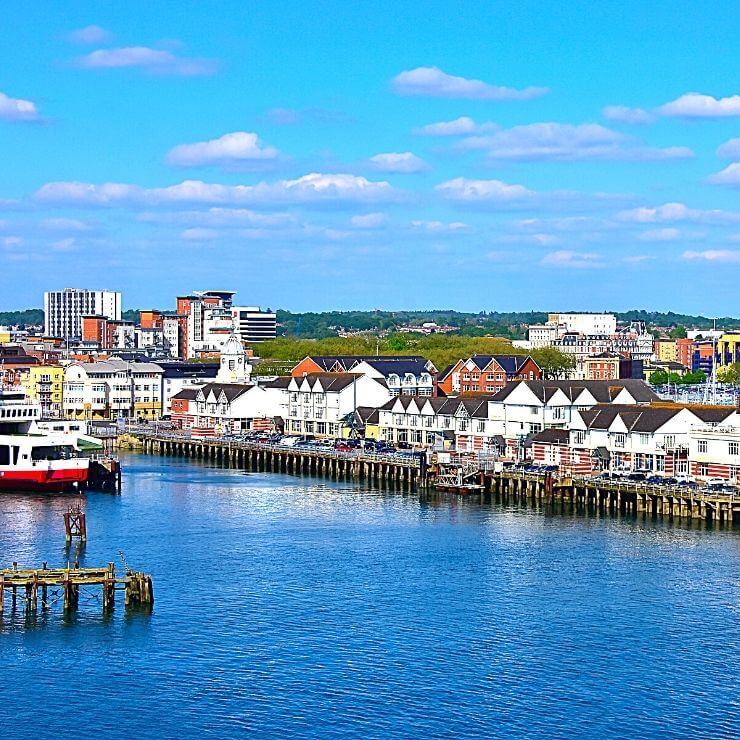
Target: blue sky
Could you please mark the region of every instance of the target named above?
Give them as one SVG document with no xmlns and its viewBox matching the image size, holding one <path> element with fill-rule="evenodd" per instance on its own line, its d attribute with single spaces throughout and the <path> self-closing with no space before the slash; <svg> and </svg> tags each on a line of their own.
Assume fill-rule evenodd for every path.
<svg viewBox="0 0 740 740">
<path fill-rule="evenodd" d="M 724 2 L 573 2 L 560 9 L 550 2 L 366 3 L 326 2 L 11 2 L 5 2 L 6 32 L 0 51 L 0 309 L 41 306 L 43 290 L 74 286 L 121 290 L 125 307 L 173 307 L 175 295 L 198 289 L 237 289 L 239 302 L 294 310 L 436 308 L 471 310 L 666 309 L 736 315 L 740 263 L 740 5 Z"/>
</svg>

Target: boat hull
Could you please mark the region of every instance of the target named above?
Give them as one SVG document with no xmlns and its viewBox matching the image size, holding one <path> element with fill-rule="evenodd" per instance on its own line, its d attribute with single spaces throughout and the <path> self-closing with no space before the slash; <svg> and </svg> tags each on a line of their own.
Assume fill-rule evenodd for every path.
<svg viewBox="0 0 740 740">
<path fill-rule="evenodd" d="M 18 492 L 31 491 L 61 492 L 74 488 L 81 483 L 86 482 L 88 478 L 88 467 L 79 467 L 60 469 L 10 470 L 0 470 L 0 491 L 14 491 Z"/>
</svg>

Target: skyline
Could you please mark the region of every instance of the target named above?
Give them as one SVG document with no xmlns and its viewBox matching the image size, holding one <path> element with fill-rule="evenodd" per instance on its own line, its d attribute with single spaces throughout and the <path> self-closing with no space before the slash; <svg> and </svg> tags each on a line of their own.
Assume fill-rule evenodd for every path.
<svg viewBox="0 0 740 740">
<path fill-rule="evenodd" d="M 309 14 L 300 2 L 274 8 L 236 2 L 218 3 L 219 17 L 202 4 L 154 8 L 136 1 L 123 8 L 42 2 L 31 7 L 11 2 L 17 27 L 0 50 L 0 246 L 7 289 L 0 293 L 0 310 L 37 307 L 44 291 L 77 286 L 121 291 L 125 308 L 173 305 L 175 294 L 226 285 L 246 303 L 298 311 L 449 308 L 461 310 L 671 310 L 690 313 L 733 315 L 727 297 L 740 273 L 740 82 L 736 40 L 740 8 L 683 3 L 581 3 L 556 11 L 542 2 L 488 7 L 426 3 L 423 11 L 379 2 L 367 11 L 332 2 L 318 3 Z M 315 24 L 316 12 L 334 22 Z"/>
</svg>

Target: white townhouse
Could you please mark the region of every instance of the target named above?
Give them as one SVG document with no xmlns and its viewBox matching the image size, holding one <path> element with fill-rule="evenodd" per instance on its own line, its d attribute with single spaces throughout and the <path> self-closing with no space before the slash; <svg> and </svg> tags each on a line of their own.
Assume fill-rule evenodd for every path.
<svg viewBox="0 0 740 740">
<path fill-rule="evenodd" d="M 129 362 L 116 357 L 93 363 L 73 362 L 64 369 L 63 409 L 65 417 L 93 419 L 137 418 L 156 419 L 162 414 L 162 368 L 154 363 L 142 362 Z"/>
<path fill-rule="evenodd" d="M 181 400 L 187 401 L 187 411 L 178 416 L 183 427 L 190 429 L 195 436 L 208 436 L 214 434 L 237 433 L 256 429 L 261 430 L 271 428 L 274 418 L 271 399 L 265 388 L 252 384 L 235 384 L 211 382 L 199 388 L 185 389 L 173 398 L 174 402 Z"/>
<path fill-rule="evenodd" d="M 406 443 L 416 447 L 447 449 L 453 445 L 457 451 L 500 451 L 504 440 L 495 434 L 487 416 L 489 396 L 470 397 L 428 398 L 398 396 L 379 409 L 378 424 L 381 438 L 391 443 Z"/>
<path fill-rule="evenodd" d="M 740 415 L 736 412 L 717 422 L 698 424 L 691 427 L 688 434 L 689 464 L 691 475 L 702 478 L 719 478 L 734 484 L 740 484 Z"/>
<path fill-rule="evenodd" d="M 567 430 L 556 430 L 562 434 L 556 435 L 547 429 L 531 439 L 533 460 L 548 462 L 557 458 L 561 467 L 575 474 L 589 474 L 599 470 L 652 472 L 669 476 L 689 474 L 689 437 L 691 429 L 701 423 L 718 423 L 737 418 L 736 410 L 731 407 L 684 406 L 675 404 L 647 405 L 601 405 L 585 410 L 576 411 Z"/>
<path fill-rule="evenodd" d="M 366 375 L 377 380 L 384 380 L 392 397 L 403 395 L 412 396 L 431 397 L 436 395 L 435 386 L 436 369 L 431 362 L 421 358 L 411 357 L 404 359 L 400 358 L 388 359 L 381 358 L 359 361 L 350 368 L 350 373 Z"/>
<path fill-rule="evenodd" d="M 322 373 L 318 372 L 291 378 L 282 392 L 287 399 L 287 416 L 285 416 L 285 432 L 289 434 L 305 434 L 320 437 L 337 437 L 341 435 L 346 421 L 359 407 L 379 408 L 390 399 L 389 388 L 380 380 L 364 375 L 352 373 Z"/>
</svg>

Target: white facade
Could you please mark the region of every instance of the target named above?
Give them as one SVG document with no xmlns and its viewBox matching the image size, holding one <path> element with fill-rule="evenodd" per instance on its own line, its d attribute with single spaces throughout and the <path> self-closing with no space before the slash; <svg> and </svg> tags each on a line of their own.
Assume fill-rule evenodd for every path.
<svg viewBox="0 0 740 740">
<path fill-rule="evenodd" d="M 240 307 L 232 307 L 231 311 L 235 329 L 240 335 L 243 341 L 249 344 L 267 341 L 276 337 L 276 313 L 261 311 L 259 307 L 253 306 L 242 306 Z"/>
<path fill-rule="evenodd" d="M 590 335 L 610 335 L 616 333 L 616 316 L 612 314 L 588 313 L 555 313 L 548 316 L 548 324 L 563 325 L 567 332 L 573 332 Z"/>
<path fill-rule="evenodd" d="M 248 362 L 246 353 L 239 337 L 236 333 L 232 333 L 228 338 L 226 342 L 222 345 L 220 359 L 220 366 L 217 374 L 216 381 L 220 383 L 246 383 L 250 379 L 252 368 Z"/>
<path fill-rule="evenodd" d="M 359 407 L 379 408 L 390 399 L 389 388 L 366 375 L 318 373 L 292 379 L 284 392 L 288 397 L 288 413 L 285 422 L 285 432 L 291 434 L 308 434 L 335 437 L 340 434 L 342 420 Z"/>
<path fill-rule="evenodd" d="M 134 418 L 140 416 L 155 418 L 160 415 L 162 394 L 161 388 L 162 368 L 152 363 L 126 362 L 117 358 L 94 363 L 72 363 L 66 367 L 64 379 L 63 408 L 64 416 L 91 418 L 95 416 L 114 419 L 118 417 Z"/>
<path fill-rule="evenodd" d="M 119 292 L 67 288 L 61 291 L 44 292 L 45 334 L 49 336 L 60 337 L 66 340 L 81 338 L 82 332 L 81 316 L 86 315 L 100 315 L 112 320 L 121 320 L 121 296 Z"/>
</svg>

